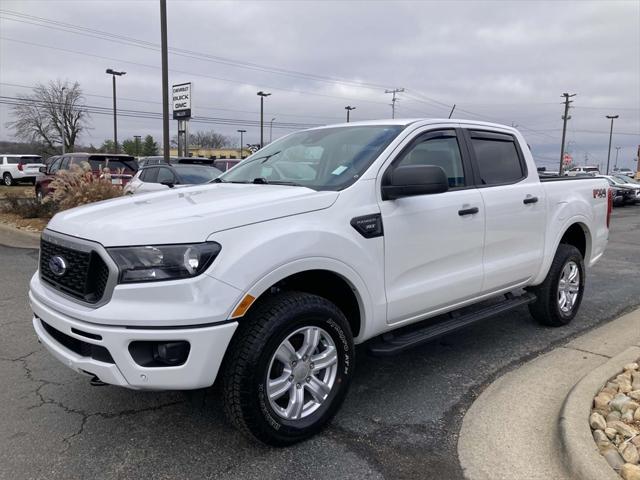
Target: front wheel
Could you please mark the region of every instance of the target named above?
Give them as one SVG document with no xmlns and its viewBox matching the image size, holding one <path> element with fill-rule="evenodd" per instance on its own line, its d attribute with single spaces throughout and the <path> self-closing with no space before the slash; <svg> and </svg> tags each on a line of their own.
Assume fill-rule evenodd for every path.
<svg viewBox="0 0 640 480">
<path fill-rule="evenodd" d="M 265 301 L 240 322 L 239 330 L 234 337 L 223 370 L 223 391 L 226 414 L 232 424 L 244 433 L 272 446 L 286 446 L 306 439 L 320 431 L 333 418 L 345 397 L 354 369 L 354 345 L 349 325 L 344 315 L 334 304 L 319 296 L 298 292 L 285 292 Z"/>
<path fill-rule="evenodd" d="M 566 244 L 560 244 L 557 250 L 548 274 L 543 283 L 530 289 L 537 296 L 536 301 L 529 305 L 530 312 L 537 321 L 544 325 L 556 327 L 566 325 L 575 317 L 580 306 L 584 291 L 585 279 L 584 261 L 580 252 L 576 247 Z"/>
</svg>

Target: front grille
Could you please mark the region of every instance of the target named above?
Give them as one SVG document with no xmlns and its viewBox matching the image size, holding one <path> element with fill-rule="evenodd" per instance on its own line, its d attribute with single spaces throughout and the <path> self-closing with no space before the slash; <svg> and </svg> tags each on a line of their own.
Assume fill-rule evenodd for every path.
<svg viewBox="0 0 640 480">
<path fill-rule="evenodd" d="M 60 344 L 70 350 L 81 356 L 93 358 L 95 360 L 111 364 L 115 363 L 110 353 L 105 347 L 85 342 L 65 334 L 40 319 L 42 325 L 46 332 Z"/>
<path fill-rule="evenodd" d="M 59 245 L 42 239 L 41 244 L 39 269 L 41 278 L 54 288 L 66 294 L 89 303 L 96 303 L 101 299 L 105 291 L 109 276 L 109 268 L 96 251 L 87 252 L 81 251 Z M 55 255 L 63 258 L 67 267 L 65 272 L 59 276 L 54 274 L 50 266 L 50 261 Z"/>
</svg>

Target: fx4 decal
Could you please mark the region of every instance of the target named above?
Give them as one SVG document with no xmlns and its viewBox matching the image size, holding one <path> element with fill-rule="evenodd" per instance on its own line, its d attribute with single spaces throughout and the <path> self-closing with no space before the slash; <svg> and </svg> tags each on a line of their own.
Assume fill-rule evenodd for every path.
<svg viewBox="0 0 640 480">
<path fill-rule="evenodd" d="M 607 189 L 594 189 L 593 192 L 593 198 L 606 198 L 607 196 Z"/>
</svg>

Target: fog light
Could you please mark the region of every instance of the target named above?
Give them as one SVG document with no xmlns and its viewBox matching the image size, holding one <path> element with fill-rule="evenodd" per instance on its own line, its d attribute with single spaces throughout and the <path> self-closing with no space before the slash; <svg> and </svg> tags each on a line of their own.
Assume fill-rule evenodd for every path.
<svg viewBox="0 0 640 480">
<path fill-rule="evenodd" d="M 190 344 L 185 341 L 178 341 L 174 342 L 157 343 L 154 349 L 154 359 L 157 361 L 165 364 L 171 366 L 181 365 L 185 363 L 190 349 Z"/>
<path fill-rule="evenodd" d="M 186 341 L 177 341 L 135 341 L 130 343 L 128 349 L 133 359 L 138 365 L 149 368 L 183 365 L 186 361 L 190 352 L 190 343 Z"/>
</svg>

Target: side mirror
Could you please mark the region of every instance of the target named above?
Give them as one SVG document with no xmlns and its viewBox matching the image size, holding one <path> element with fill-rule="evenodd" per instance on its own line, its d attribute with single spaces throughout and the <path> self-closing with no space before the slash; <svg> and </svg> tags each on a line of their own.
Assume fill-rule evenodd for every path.
<svg viewBox="0 0 640 480">
<path fill-rule="evenodd" d="M 161 182 L 161 184 L 170 188 L 174 188 L 175 184 L 172 182 Z"/>
<path fill-rule="evenodd" d="M 45 174 L 47 173 L 47 168 L 46 166 L 42 166 L 40 167 L 39 168 L 39 172 Z"/>
<path fill-rule="evenodd" d="M 449 183 L 448 178 L 445 172 L 441 167 L 432 165 L 409 165 L 405 166 L 401 166 L 395 169 L 383 179 L 382 190 L 382 196 L 383 200 L 391 200 L 403 197 L 430 194 L 441 193 L 446 192 L 449 188 Z"/>
</svg>

